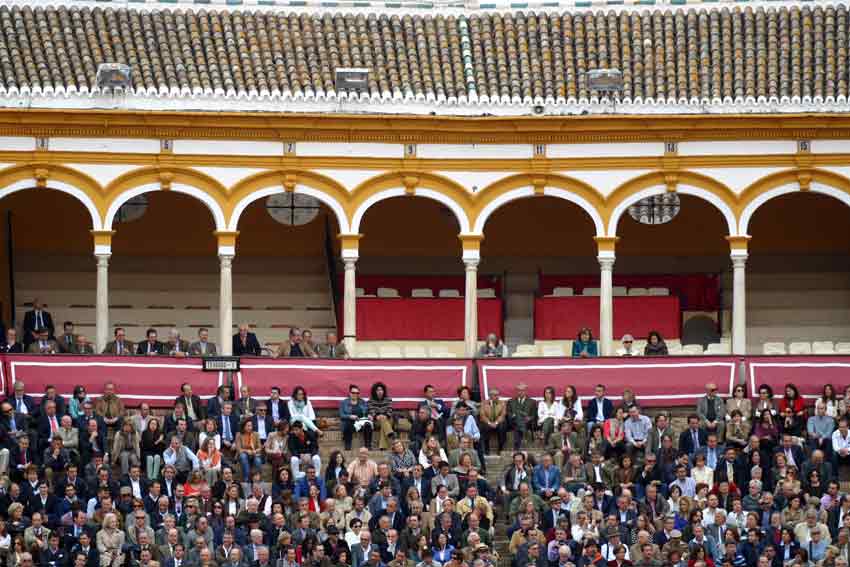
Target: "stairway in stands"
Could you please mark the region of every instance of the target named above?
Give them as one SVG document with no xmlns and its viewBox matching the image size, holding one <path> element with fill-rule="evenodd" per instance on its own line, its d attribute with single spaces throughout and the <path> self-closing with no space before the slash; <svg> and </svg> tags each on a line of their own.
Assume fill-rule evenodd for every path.
<svg viewBox="0 0 850 567">
<path fill-rule="evenodd" d="M 110 323 L 126 327 L 129 339 L 136 341 L 142 338 L 147 327 L 155 327 L 163 338 L 171 327 L 177 327 L 186 339 L 191 341 L 196 337 L 198 328 L 207 327 L 213 340 L 218 341 L 219 274 L 216 260 L 184 261 L 175 265 L 173 259 L 137 258 L 128 261 L 114 261 L 109 276 Z M 233 327 L 243 322 L 249 323 L 263 343 L 272 346 L 285 339 L 291 325 L 311 329 L 317 340 L 323 340 L 324 334 L 336 326 L 326 262 L 321 258 L 238 258 L 234 263 L 233 286 Z M 95 282 L 94 261 L 63 261 L 61 265 L 66 271 L 45 271 L 58 264 L 47 262 L 35 263 L 23 261 L 16 273 L 16 316 L 19 326 L 33 298 L 38 297 L 53 315 L 58 332 L 64 320 L 74 321 L 77 332 L 86 334 L 93 341 L 95 336 Z"/>
<path fill-rule="evenodd" d="M 534 299 L 538 284 L 538 273 L 512 272 L 506 272 L 503 288 L 506 314 L 504 323 L 505 335 L 503 339 L 513 353 L 517 344 L 530 344 L 534 342 Z"/>
</svg>

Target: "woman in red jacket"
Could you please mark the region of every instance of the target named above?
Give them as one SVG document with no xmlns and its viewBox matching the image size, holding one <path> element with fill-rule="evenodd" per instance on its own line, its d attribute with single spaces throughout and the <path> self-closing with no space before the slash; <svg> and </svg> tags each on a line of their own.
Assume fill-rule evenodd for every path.
<svg viewBox="0 0 850 567">
<path fill-rule="evenodd" d="M 785 409 L 790 407 L 793 411 L 794 415 L 805 422 L 806 416 L 806 411 L 804 405 L 804 401 L 800 395 L 797 386 L 792 383 L 787 383 L 784 389 L 784 396 L 779 403 L 779 412 L 780 414 L 784 413 Z"/>
</svg>

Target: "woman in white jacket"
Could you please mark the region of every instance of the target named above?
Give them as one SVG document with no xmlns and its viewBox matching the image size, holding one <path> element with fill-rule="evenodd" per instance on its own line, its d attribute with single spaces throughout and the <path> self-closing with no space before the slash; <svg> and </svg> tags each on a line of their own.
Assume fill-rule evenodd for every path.
<svg viewBox="0 0 850 567">
<path fill-rule="evenodd" d="M 544 390 L 544 399 L 538 405 L 537 415 L 538 417 L 538 426 L 542 431 L 543 438 L 545 447 L 551 434 L 559 428 L 559 424 L 564 418 L 564 408 L 559 401 L 555 399 L 556 394 L 553 387 L 547 386 Z"/>
<path fill-rule="evenodd" d="M 316 433 L 320 438 L 323 434 L 316 424 L 316 414 L 311 404 L 306 395 L 305 389 L 301 386 L 296 386 L 293 391 L 291 398 L 287 403 L 288 408 L 290 415 L 290 424 L 298 421 L 302 423 L 306 431 Z"/>
</svg>

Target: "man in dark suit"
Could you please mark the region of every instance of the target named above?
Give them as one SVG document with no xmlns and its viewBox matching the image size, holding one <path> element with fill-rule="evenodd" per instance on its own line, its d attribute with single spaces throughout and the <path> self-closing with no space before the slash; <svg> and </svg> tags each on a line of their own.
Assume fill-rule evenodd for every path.
<svg viewBox="0 0 850 567">
<path fill-rule="evenodd" d="M 25 313 L 23 328 L 24 336 L 23 338 L 24 346 L 27 347 L 38 338 L 36 332 L 37 329 L 46 328 L 48 332 L 48 338 L 53 338 L 55 330 L 51 314 L 46 311 L 38 298 L 34 298 L 32 304 L 33 309 Z"/>
<path fill-rule="evenodd" d="M 268 409 L 264 403 L 260 403 L 256 408 L 256 414 L 251 417 L 251 419 L 253 426 L 253 431 L 257 432 L 262 443 L 265 443 L 268 437 L 274 430 L 274 424 L 272 419 L 268 414 Z"/>
<path fill-rule="evenodd" d="M 13 406 L 16 412 L 27 415 L 32 419 L 37 413 L 37 405 L 34 399 L 25 393 L 25 384 L 18 380 L 14 385 L 14 390 L 13 395 L 6 400 Z"/>
<path fill-rule="evenodd" d="M 200 328 L 198 331 L 198 340 L 189 344 L 189 356 L 215 356 L 217 353 L 217 349 L 214 343 L 209 342 L 209 331 L 205 328 Z"/>
<path fill-rule="evenodd" d="M 514 451 L 519 450 L 523 439 L 526 432 L 533 430 L 536 419 L 536 409 L 537 403 L 527 396 L 527 386 L 523 383 L 516 385 L 516 396 L 508 401 L 508 418 L 513 429 L 513 439 Z"/>
<path fill-rule="evenodd" d="M 402 494 L 406 494 L 410 487 L 415 488 L 419 494 L 421 499 L 423 502 L 423 507 L 426 507 L 430 501 L 431 497 L 431 484 L 430 479 L 426 479 L 424 475 L 424 470 L 421 464 L 417 463 L 414 467 L 411 476 L 404 478 Z"/>
<path fill-rule="evenodd" d="M 157 331 L 150 327 L 146 332 L 146 340 L 138 344 L 136 354 L 141 355 L 152 356 L 166 354 L 166 352 L 163 344 L 157 340 Z"/>
<path fill-rule="evenodd" d="M 175 397 L 175 403 L 183 404 L 185 416 L 195 422 L 199 421 L 204 419 L 203 406 L 201 400 L 198 396 L 193 394 L 192 387 L 190 384 L 184 382 L 181 386 L 181 396 Z"/>
<path fill-rule="evenodd" d="M 4 336 L 5 340 L 1 346 L 0 344 L 0 353 L 24 353 L 24 345 L 17 341 L 17 332 L 15 328 L 6 329 Z"/>
<path fill-rule="evenodd" d="M 707 435 L 705 431 L 699 427 L 699 417 L 695 414 L 688 415 L 688 428 L 680 434 L 678 447 L 681 452 L 686 452 L 691 458 L 697 450 L 706 445 L 707 441 Z"/>
<path fill-rule="evenodd" d="M 231 390 L 229 386 L 225 385 L 221 385 L 217 389 L 216 395 L 208 400 L 206 410 L 206 417 L 213 419 L 218 419 L 222 413 L 222 408 L 225 402 L 231 401 Z"/>
<path fill-rule="evenodd" d="M 102 354 L 123 355 L 131 355 L 136 352 L 134 344 L 126 339 L 125 329 L 122 327 L 116 327 L 114 330 L 114 340 L 107 343 Z"/>
<path fill-rule="evenodd" d="M 597 384 L 595 388 L 595 397 L 588 402 L 588 406 L 585 412 L 585 419 L 591 427 L 595 423 L 602 423 L 613 415 L 614 411 L 613 403 L 605 397 L 606 387 L 601 384 Z"/>
<path fill-rule="evenodd" d="M 789 433 L 783 433 L 781 445 L 778 447 L 775 452 L 785 455 L 787 466 L 795 466 L 798 470 L 802 469 L 805 459 L 805 458 L 802 448 L 794 442 L 793 436 Z"/>
<path fill-rule="evenodd" d="M 38 449 L 41 454 L 49 445 L 53 437 L 54 433 L 59 431 L 60 425 L 60 417 L 57 413 L 57 408 L 56 403 L 52 401 L 48 401 L 44 406 L 43 410 L 37 418 L 37 427 L 39 444 Z"/>
<path fill-rule="evenodd" d="M 221 435 L 221 451 L 232 457 L 236 436 L 239 432 L 239 424 L 237 418 L 232 412 L 233 406 L 231 402 L 226 402 L 222 408 L 222 413 L 217 419 L 218 430 Z"/>
<path fill-rule="evenodd" d="M 239 325 L 239 332 L 233 336 L 232 351 L 234 356 L 260 356 L 262 351 L 261 346 L 255 334 L 249 331 L 249 325 L 244 323 Z"/>
<path fill-rule="evenodd" d="M 74 332 L 74 323 L 71 321 L 65 321 L 63 324 L 63 333 L 57 337 L 57 342 L 61 353 L 73 353 L 77 340 L 77 336 Z"/>
<path fill-rule="evenodd" d="M 290 415 L 287 403 L 282 399 L 280 397 L 280 388 L 277 386 L 272 386 L 270 393 L 270 398 L 266 400 L 267 414 L 272 420 L 274 426 L 276 427 L 280 421 L 289 421 Z"/>
<path fill-rule="evenodd" d="M 70 558 L 75 558 L 78 554 L 82 554 L 86 556 L 85 567 L 99 567 L 100 562 L 99 558 L 99 554 L 90 534 L 88 532 L 84 532 L 80 537 L 80 541 L 71 550 Z M 72 560 L 72 564 L 74 564 L 73 559 Z"/>
<path fill-rule="evenodd" d="M 64 531 L 64 547 L 69 550 L 73 550 L 79 544 L 84 533 L 90 538 L 92 534 L 90 529 L 87 525 L 87 518 L 84 510 L 78 510 L 72 514 L 72 522 L 71 526 L 66 527 Z"/>
</svg>

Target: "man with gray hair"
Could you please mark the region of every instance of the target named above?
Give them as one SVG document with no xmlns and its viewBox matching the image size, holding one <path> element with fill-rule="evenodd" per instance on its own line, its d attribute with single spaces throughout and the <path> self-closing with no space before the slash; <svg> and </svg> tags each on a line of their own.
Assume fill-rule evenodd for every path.
<svg viewBox="0 0 850 567">
<path fill-rule="evenodd" d="M 171 328 L 169 331 L 169 338 L 164 346 L 165 350 L 169 355 L 179 357 L 184 357 L 188 355 L 189 349 L 189 343 L 181 338 L 181 334 L 177 328 Z"/>
</svg>

